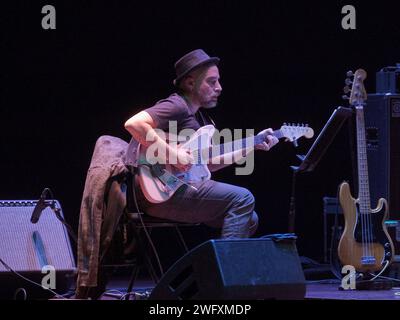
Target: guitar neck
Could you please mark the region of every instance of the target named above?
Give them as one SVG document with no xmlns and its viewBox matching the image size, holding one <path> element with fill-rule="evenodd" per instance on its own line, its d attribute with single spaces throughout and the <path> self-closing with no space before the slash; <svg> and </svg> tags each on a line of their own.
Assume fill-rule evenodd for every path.
<svg viewBox="0 0 400 320">
<path fill-rule="evenodd" d="M 261 143 L 265 141 L 266 137 L 262 134 L 259 135 L 248 137 L 242 139 L 238 139 L 230 142 L 213 146 L 209 150 L 209 157 L 211 158 L 217 156 L 221 156 L 225 154 L 250 148 L 254 148 L 254 146 Z M 272 135 L 279 139 L 285 136 L 280 129 L 272 132 L 271 136 Z"/>
<path fill-rule="evenodd" d="M 358 165 L 358 175 L 359 195 L 358 193 L 360 209 L 361 213 L 370 213 L 370 193 L 369 188 L 368 167 L 366 147 L 366 140 L 365 127 L 363 105 L 359 106 L 356 106 L 356 116 L 357 138 L 357 143 Z"/>
</svg>

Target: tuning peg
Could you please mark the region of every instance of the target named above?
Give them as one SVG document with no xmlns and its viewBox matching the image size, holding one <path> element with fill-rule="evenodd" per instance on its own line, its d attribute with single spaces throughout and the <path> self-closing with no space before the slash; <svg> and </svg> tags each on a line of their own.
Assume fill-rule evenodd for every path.
<svg viewBox="0 0 400 320">
<path fill-rule="evenodd" d="M 354 75 L 352 71 L 351 70 L 347 72 L 346 75 L 348 77 L 352 77 Z"/>
<path fill-rule="evenodd" d="M 305 128 L 306 126 L 308 129 L 309 125 L 310 124 L 305 124 Z"/>
<path fill-rule="evenodd" d="M 350 92 L 351 91 L 349 87 L 350 86 L 345 86 L 343 89 L 344 93 L 346 94 Z"/>
<path fill-rule="evenodd" d="M 284 121 L 283 126 L 286 126 L 288 124 L 285 122 Z"/>
<path fill-rule="evenodd" d="M 349 100 L 350 99 L 347 95 L 343 95 L 342 98 L 344 100 Z"/>
<path fill-rule="evenodd" d="M 346 78 L 345 82 L 346 86 L 350 86 L 353 82 L 348 78 Z"/>
</svg>

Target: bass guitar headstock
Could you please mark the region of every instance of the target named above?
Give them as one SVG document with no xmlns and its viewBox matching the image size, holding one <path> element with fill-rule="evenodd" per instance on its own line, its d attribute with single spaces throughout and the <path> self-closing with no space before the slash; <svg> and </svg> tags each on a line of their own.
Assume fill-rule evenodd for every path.
<svg viewBox="0 0 400 320">
<path fill-rule="evenodd" d="M 364 80 L 366 79 L 367 75 L 366 71 L 362 69 L 359 69 L 353 74 L 352 70 L 347 72 L 347 77 L 345 81 L 346 86 L 344 87 L 344 91 L 345 95 L 342 97 L 349 100 L 349 104 L 353 106 L 362 106 L 367 99 L 367 94 L 364 85 Z"/>
</svg>

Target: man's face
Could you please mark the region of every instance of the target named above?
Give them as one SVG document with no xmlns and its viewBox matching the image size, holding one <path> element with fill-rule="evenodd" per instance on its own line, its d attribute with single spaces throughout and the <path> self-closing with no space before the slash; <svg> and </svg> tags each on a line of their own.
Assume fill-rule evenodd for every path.
<svg viewBox="0 0 400 320">
<path fill-rule="evenodd" d="M 221 94 L 222 88 L 219 82 L 220 77 L 219 75 L 219 71 L 217 66 L 213 65 L 206 69 L 198 78 L 195 85 L 194 91 L 194 95 L 196 99 L 200 103 L 201 107 L 208 108 L 214 108 L 217 104 L 219 95 Z"/>
</svg>

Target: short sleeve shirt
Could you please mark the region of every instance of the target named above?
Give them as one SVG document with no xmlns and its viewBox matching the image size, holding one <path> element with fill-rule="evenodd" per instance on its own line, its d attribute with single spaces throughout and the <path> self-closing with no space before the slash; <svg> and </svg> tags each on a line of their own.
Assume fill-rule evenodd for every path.
<svg viewBox="0 0 400 320">
<path fill-rule="evenodd" d="M 214 124 L 210 117 L 206 117 L 199 109 L 195 114 L 193 111 L 187 101 L 183 97 L 176 93 L 175 93 L 164 99 L 159 101 L 153 106 L 143 110 L 145 111 L 151 116 L 157 126 L 155 127 L 169 133 L 170 121 L 176 121 L 176 127 L 177 133 L 184 129 L 191 129 L 196 130 L 205 125 Z M 136 151 L 138 143 L 136 140 L 132 138 L 127 151 L 126 164 L 129 165 L 137 166 L 137 156 Z"/>
<path fill-rule="evenodd" d="M 153 106 L 144 110 L 149 114 L 156 123 L 156 127 L 163 130 L 168 132 L 169 126 L 169 121 L 176 121 L 177 125 L 178 132 L 183 129 L 192 129 L 196 130 L 205 125 L 209 123 L 201 112 L 194 113 L 185 99 L 181 96 L 175 93 L 167 98 L 159 101 Z"/>
</svg>

